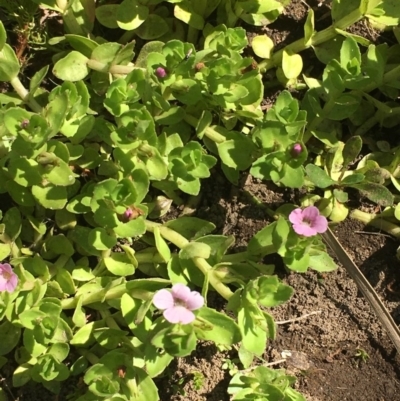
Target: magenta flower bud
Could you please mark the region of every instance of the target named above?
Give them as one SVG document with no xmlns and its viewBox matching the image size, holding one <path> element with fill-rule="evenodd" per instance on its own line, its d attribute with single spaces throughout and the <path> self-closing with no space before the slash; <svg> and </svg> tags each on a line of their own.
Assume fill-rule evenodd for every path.
<svg viewBox="0 0 400 401">
<path fill-rule="evenodd" d="M 123 216 L 125 218 L 123 219 L 130 220 L 132 218 L 133 214 L 133 211 L 130 207 L 126 209 Z"/>
<path fill-rule="evenodd" d="M 298 157 L 302 151 L 303 149 L 302 150 L 302 145 L 299 143 L 295 143 L 297 144 L 294 144 L 291 150 L 291 155 L 294 157 Z"/>
<path fill-rule="evenodd" d="M 155 74 L 160 78 L 164 78 L 167 74 L 166 70 L 162 67 L 158 67 L 155 71 Z"/>
<path fill-rule="evenodd" d="M 21 123 L 21 125 L 20 125 L 22 129 L 23 129 L 27 128 L 29 124 L 29 120 L 28 119 L 24 119 Z"/>
</svg>

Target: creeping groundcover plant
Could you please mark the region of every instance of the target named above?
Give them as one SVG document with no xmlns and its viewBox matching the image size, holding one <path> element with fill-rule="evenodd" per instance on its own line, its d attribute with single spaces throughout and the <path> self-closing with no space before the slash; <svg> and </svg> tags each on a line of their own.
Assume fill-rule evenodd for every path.
<svg viewBox="0 0 400 401">
<path fill-rule="evenodd" d="M 290 0 L 124 0 L 111 2 L 90 0 L 21 0 L 5 3 L 0 0 L 0 11 L 9 16 L 0 26 L 0 157 L 0 366 L 14 367 L 10 385 L 21 388 L 33 380 L 57 395 L 70 388 L 69 401 L 158 401 L 164 389 L 158 387 L 173 359 L 193 354 L 199 341 L 214 342 L 219 350 L 237 352 L 240 363 L 226 390 L 232 400 L 303 401 L 304 397 L 292 387 L 295 378 L 283 370 L 262 366 L 268 341 L 277 335 L 271 309 L 289 300 L 294 290 L 279 279 L 270 263 L 278 254 L 287 270 L 300 273 L 308 271 L 328 272 L 337 268 L 319 235 L 328 229 L 328 221 L 336 223 L 348 217 L 350 196 L 360 195 L 385 209 L 383 217 L 395 224 L 400 214 L 396 203 L 400 189 L 399 148 L 367 136 L 372 127 L 391 128 L 400 125 L 398 100 L 400 84 L 399 48 L 399 6 L 390 0 L 332 0 L 332 25 L 321 31 L 315 31 L 314 12 L 310 7 L 301 38 L 277 51 L 268 35 L 256 35 L 249 44 L 247 32 L 240 25 L 261 27 L 275 22 Z M 203 182 L 218 170 L 226 177 L 226 185 L 239 186 L 244 173 L 278 189 L 293 189 L 295 204 L 282 204 L 274 210 L 264 204 L 265 224 L 239 253 L 233 236 L 220 234 L 212 222 L 196 217 L 196 208 L 203 194 Z M 360 20 L 367 20 L 379 28 L 392 29 L 398 44 L 375 44 L 346 30 Z M 303 73 L 301 50 L 312 49 L 324 68 L 322 74 Z M 30 45 L 28 59 L 14 50 L 14 35 L 5 34 L 18 26 Z M 266 110 L 261 105 L 266 87 L 280 87 L 275 103 Z M 226 301 L 223 308 L 217 310 L 210 292 Z M 58 24 L 46 23 L 54 17 Z M 291 96 L 294 88 L 301 96 Z"/>
</svg>

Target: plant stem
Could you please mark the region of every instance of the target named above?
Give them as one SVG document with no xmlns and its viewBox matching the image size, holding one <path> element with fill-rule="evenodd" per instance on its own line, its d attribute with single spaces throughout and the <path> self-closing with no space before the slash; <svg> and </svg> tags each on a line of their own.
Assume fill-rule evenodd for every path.
<svg viewBox="0 0 400 401">
<path fill-rule="evenodd" d="M 350 217 L 354 218 L 364 223 L 372 226 L 382 230 L 395 237 L 400 239 L 400 227 L 397 225 L 387 221 L 375 214 L 371 214 L 358 210 L 354 210 L 350 213 Z"/>
<path fill-rule="evenodd" d="M 80 354 L 83 356 L 93 365 L 97 364 L 100 359 L 100 358 L 95 355 L 94 353 L 90 352 L 87 350 L 78 348 L 77 350 L 79 354 Z"/>
<path fill-rule="evenodd" d="M 379 118 L 378 116 L 380 112 L 378 110 L 374 115 L 365 121 L 362 125 L 358 127 L 354 133 L 354 136 L 362 136 L 372 129 L 378 122 L 379 124 Z"/>
<path fill-rule="evenodd" d="M 37 102 L 30 94 L 29 92 L 23 85 L 18 77 L 14 77 L 10 82 L 14 89 L 21 98 L 33 111 L 37 113 L 41 113 L 42 109 L 42 108 Z"/>
<path fill-rule="evenodd" d="M 227 139 L 222 135 L 220 134 L 211 127 L 210 126 L 205 129 L 205 135 L 210 139 L 217 143 L 221 143 L 225 141 Z M 192 127 L 197 128 L 198 123 L 198 119 L 192 116 L 188 115 L 187 114 L 184 118 L 185 121 L 192 126 Z"/>
<path fill-rule="evenodd" d="M 337 22 L 325 29 L 319 32 L 316 32 L 312 38 L 311 44 L 306 45 L 304 38 L 302 38 L 290 44 L 273 54 L 272 58 L 263 61 L 258 65 L 261 72 L 265 72 L 270 69 L 278 65 L 282 62 L 283 52 L 288 51 L 292 53 L 298 53 L 312 46 L 317 46 L 330 40 L 339 34 L 335 31 L 338 29 L 344 30 L 358 21 L 363 18 L 363 16 L 358 8 Z"/>
<path fill-rule="evenodd" d="M 118 39 L 117 43 L 119 43 L 123 45 L 128 44 L 126 43 L 131 42 L 135 35 L 135 31 L 133 30 L 129 30 L 131 31 L 125 31 L 123 35 Z"/>
<path fill-rule="evenodd" d="M 363 92 L 370 92 L 375 89 L 382 85 L 398 80 L 400 76 L 400 65 L 385 73 L 383 77 L 382 83 L 376 84 L 378 83 L 373 82 L 364 88 L 363 87 Z"/>
<path fill-rule="evenodd" d="M 105 300 L 120 298 L 127 293 L 134 298 L 139 299 L 146 301 L 152 298 L 153 293 L 140 289 L 135 289 L 132 291 L 128 291 L 126 283 L 121 283 L 121 279 L 117 279 L 112 282 L 116 285 L 111 284 L 106 287 L 102 289 L 84 296 L 82 304 L 83 306 L 88 305 L 93 303 L 102 302 Z M 78 297 L 71 298 L 65 299 L 61 301 L 62 309 L 74 309 L 77 305 L 78 301 Z"/>
<path fill-rule="evenodd" d="M 192 260 L 195 264 L 204 275 L 208 277 L 210 283 L 215 290 L 223 297 L 228 300 L 234 293 L 213 274 L 213 269 L 205 259 L 196 257 Z M 163 238 L 171 242 L 175 245 L 181 249 L 190 243 L 187 239 L 175 231 L 158 223 L 153 222 L 146 220 L 146 227 L 147 231 L 153 232 L 155 227 L 158 227 Z"/>
</svg>

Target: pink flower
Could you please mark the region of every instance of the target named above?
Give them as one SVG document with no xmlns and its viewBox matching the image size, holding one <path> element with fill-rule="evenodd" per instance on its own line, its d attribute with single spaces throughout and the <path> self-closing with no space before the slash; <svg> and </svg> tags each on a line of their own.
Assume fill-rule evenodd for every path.
<svg viewBox="0 0 400 401">
<path fill-rule="evenodd" d="M 153 303 L 157 308 L 164 311 L 163 316 L 168 322 L 176 324 L 177 323 L 187 324 L 193 322 L 195 319 L 195 314 L 191 311 L 201 308 L 204 304 L 204 298 L 196 291 L 191 291 L 190 288 L 183 284 L 174 284 L 171 291 L 165 289 L 159 290 L 154 296 Z"/>
<path fill-rule="evenodd" d="M 160 78 L 163 78 L 167 75 L 166 70 L 162 67 L 158 67 L 155 71 L 156 75 Z"/>
<path fill-rule="evenodd" d="M 12 268 L 9 264 L 5 263 L 6 264 L 0 264 L 0 291 L 6 291 L 10 293 L 14 291 L 18 283 L 18 276 L 13 272 Z"/>
<path fill-rule="evenodd" d="M 320 214 L 318 208 L 314 206 L 309 206 L 304 209 L 298 208 L 292 211 L 289 216 L 289 221 L 292 223 L 294 231 L 298 234 L 308 237 L 316 235 L 318 233 L 322 233 L 326 231 L 328 227 L 328 223 L 326 218 Z"/>
<path fill-rule="evenodd" d="M 302 145 L 299 143 L 295 143 L 297 144 L 294 144 L 291 150 L 291 155 L 294 157 L 298 157 L 302 151 Z"/>
</svg>

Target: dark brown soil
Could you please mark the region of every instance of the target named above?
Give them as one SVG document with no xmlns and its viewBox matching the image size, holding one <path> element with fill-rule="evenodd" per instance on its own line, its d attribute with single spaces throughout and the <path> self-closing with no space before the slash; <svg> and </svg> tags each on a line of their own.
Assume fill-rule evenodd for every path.
<svg viewBox="0 0 400 401">
<path fill-rule="evenodd" d="M 277 272 L 281 278 L 296 290 L 290 302 L 271 311 L 277 322 L 295 319 L 308 314 L 313 314 L 305 319 L 279 325 L 277 340 L 269 342 L 265 357 L 267 363 L 282 359 L 281 352 L 287 350 L 304 353 L 309 366 L 304 372 L 289 365 L 285 366 L 299 378 L 296 387 L 311 401 L 341 401 L 345 400 L 382 401 L 397 401 L 400 396 L 400 359 L 386 334 L 368 305 L 358 291 L 356 285 L 341 266 L 334 272 L 323 276 L 313 272 L 302 274 L 285 272 L 278 264 Z M 209 219 L 215 223 L 220 233 L 235 234 L 238 250 L 248 242 L 252 235 L 269 222 L 264 207 L 258 207 L 248 201 L 248 193 L 254 194 L 268 206 L 273 208 L 281 202 L 295 201 L 297 193 L 283 192 L 247 178 L 243 191 L 224 186 L 217 176 L 204 184 L 204 197 L 197 216 Z M 400 323 L 400 283 L 398 272 L 400 264 L 395 255 L 398 244 L 390 237 L 365 227 L 358 222 L 350 219 L 336 227 L 335 234 L 385 302 L 396 323 Z M 223 353 L 217 354 L 212 346 L 203 345 L 190 357 L 180 359 L 174 367 L 175 371 L 169 382 L 182 390 L 180 394 L 167 392 L 161 401 L 223 401 L 229 399 L 224 391 L 228 382 L 227 372 L 221 369 L 221 364 L 227 356 Z M 190 377 L 199 369 L 204 375 L 203 387 L 198 391 Z M 361 349 L 370 357 L 365 361 L 356 355 Z"/>
</svg>

